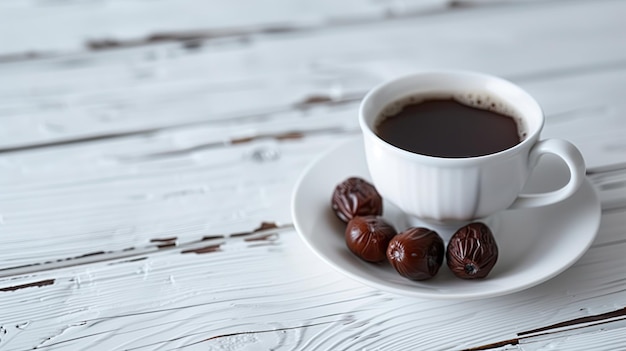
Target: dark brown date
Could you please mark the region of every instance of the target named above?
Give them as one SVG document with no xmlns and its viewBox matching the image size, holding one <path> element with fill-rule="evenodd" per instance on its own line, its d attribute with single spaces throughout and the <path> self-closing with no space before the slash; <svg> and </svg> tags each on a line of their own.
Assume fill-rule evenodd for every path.
<svg viewBox="0 0 626 351">
<path fill-rule="evenodd" d="M 386 252 L 389 242 L 397 233 L 393 227 L 378 216 L 365 216 L 361 217 L 355 217 L 349 221 L 345 231 L 345 237 L 346 243 L 351 252 L 362 259 L 369 262 L 382 262 L 386 257 Z"/>
<path fill-rule="evenodd" d="M 451 271 L 458 277 L 464 279 L 477 279 L 486 277 L 495 265 L 498 257 L 498 248 L 490 228 L 483 223 L 475 222 L 462 227 L 456 231 L 449 241 L 446 253 L 447 264 Z"/>
<path fill-rule="evenodd" d="M 437 273 L 443 262 L 444 253 L 445 253 L 443 240 L 436 232 L 426 228 L 414 227 L 406 230 L 393 237 L 388 246 L 386 254 L 387 258 L 391 264 L 401 276 L 413 280 L 425 280 L 434 277 Z"/>
<path fill-rule="evenodd" d="M 362 179 L 355 177 L 351 177 L 336 186 L 332 196 L 331 203 L 333 211 L 339 219 L 346 223 L 356 216 L 381 215 L 383 210 L 383 202 L 381 197 L 373 185 Z"/>
</svg>

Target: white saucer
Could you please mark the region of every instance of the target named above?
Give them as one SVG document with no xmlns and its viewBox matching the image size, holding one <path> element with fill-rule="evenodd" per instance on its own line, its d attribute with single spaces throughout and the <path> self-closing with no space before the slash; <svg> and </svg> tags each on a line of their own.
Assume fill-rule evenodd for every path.
<svg viewBox="0 0 626 351">
<path fill-rule="evenodd" d="M 599 226 L 601 214 L 599 198 L 587 179 L 575 195 L 560 203 L 535 209 L 513 210 L 504 211 L 497 215 L 497 229 L 493 232 L 499 247 L 499 260 L 487 279 L 471 281 L 455 278 L 444 263 L 436 277 L 428 281 L 416 282 L 403 278 L 386 262 L 374 264 L 360 260 L 347 249 L 344 239 L 345 225 L 336 218 L 330 207 L 331 194 L 338 183 L 351 176 L 357 176 L 370 180 L 363 151 L 362 139 L 358 138 L 331 150 L 309 166 L 296 184 L 292 199 L 292 215 L 296 229 L 308 246 L 324 261 L 340 272 L 360 282 L 384 291 L 421 298 L 452 299 L 477 299 L 507 294 L 525 289 L 550 279 L 565 270 L 580 258 L 593 242 Z M 569 177 L 566 168 L 551 158 L 540 162 L 526 187 L 526 192 L 544 191 L 556 188 Z M 401 231 L 407 220 L 402 212 L 385 200 L 383 216 Z"/>
</svg>

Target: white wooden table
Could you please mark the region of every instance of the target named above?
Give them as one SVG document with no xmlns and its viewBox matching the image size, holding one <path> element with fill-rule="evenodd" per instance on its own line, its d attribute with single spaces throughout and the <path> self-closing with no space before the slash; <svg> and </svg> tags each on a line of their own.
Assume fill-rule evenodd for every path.
<svg viewBox="0 0 626 351">
<path fill-rule="evenodd" d="M 0 3 L 0 350 L 554 350 L 626 350 L 626 1 L 468 1 L 265 0 L 57 1 L 11 0 Z M 474 301 L 419 300 L 378 291 L 343 277 L 309 251 L 293 228 L 290 212 L 291 189 L 307 164 L 328 148 L 359 135 L 356 112 L 361 96 L 374 85 L 407 72 L 439 68 L 471 69 L 502 76 L 519 84 L 539 100 L 548 116 L 544 137 L 568 138 L 582 150 L 588 166 L 588 175 L 602 199 L 602 222 L 592 248 L 571 268 L 545 283 L 514 294 Z"/>
</svg>

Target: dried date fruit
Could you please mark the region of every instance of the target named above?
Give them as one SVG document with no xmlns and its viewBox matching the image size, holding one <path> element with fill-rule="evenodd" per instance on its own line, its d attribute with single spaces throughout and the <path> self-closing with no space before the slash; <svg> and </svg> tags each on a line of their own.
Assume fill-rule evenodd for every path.
<svg viewBox="0 0 626 351">
<path fill-rule="evenodd" d="M 386 254 L 387 258 L 391 264 L 401 276 L 413 280 L 426 280 L 435 276 L 442 264 L 445 251 L 443 239 L 434 231 L 427 228 L 416 227 L 412 227 L 393 237 L 388 246 Z"/>
<path fill-rule="evenodd" d="M 451 238 L 448 244 L 446 254 L 447 265 L 456 276 L 463 279 L 478 279 L 486 277 L 495 265 L 498 257 L 498 248 L 494 237 L 489 227 L 483 223 L 479 222 L 475 222 L 460 228 Z"/>
<path fill-rule="evenodd" d="M 345 231 L 345 237 L 346 243 L 351 252 L 362 259 L 369 262 L 377 262 L 384 261 L 386 257 L 386 252 L 389 242 L 397 233 L 393 227 L 378 216 L 364 216 L 362 217 L 355 217 L 349 221 Z"/>
<path fill-rule="evenodd" d="M 339 219 L 346 223 L 356 216 L 381 215 L 383 210 L 383 203 L 382 198 L 373 185 L 362 179 L 357 177 L 351 177 L 336 186 L 332 196 L 331 203 L 333 211 Z"/>
</svg>

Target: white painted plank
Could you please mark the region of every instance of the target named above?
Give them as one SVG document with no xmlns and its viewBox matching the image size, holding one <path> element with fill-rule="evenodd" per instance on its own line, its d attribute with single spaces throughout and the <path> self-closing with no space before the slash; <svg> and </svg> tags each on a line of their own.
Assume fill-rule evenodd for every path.
<svg viewBox="0 0 626 351">
<path fill-rule="evenodd" d="M 290 223 L 290 195 L 293 184 L 307 163 L 337 137 L 332 135 L 312 138 L 305 143 L 299 141 L 280 143 L 271 140 L 206 150 L 192 154 L 153 160 L 126 160 L 115 153 L 132 151 L 134 146 L 124 143 L 110 144 L 107 154 L 93 155 L 93 150 L 72 147 L 79 153 L 58 163 L 64 156 L 47 154 L 45 150 L 38 155 L 50 159 L 50 163 L 29 163 L 16 160 L 13 181 L 2 185 L 1 203 L 3 222 L 0 228 L 6 243 L 0 247 L 0 267 L 5 268 L 52 260 L 69 258 L 100 251 L 119 251 L 132 247 L 154 246 L 149 240 L 177 236 L 183 241 L 198 240 L 206 235 L 227 234 L 250 230 L 257 227 L 263 221 Z M 260 153 L 276 155 L 265 159 L 254 156 Z"/>
<path fill-rule="evenodd" d="M 101 350 L 167 350 L 188 345 L 191 350 L 227 350 L 228 345 L 245 349 L 308 350 L 331 349 L 354 350 L 372 349 L 381 350 L 416 349 L 443 350 L 467 348 L 517 337 L 516 333 L 577 318 L 609 312 L 626 306 L 624 283 L 615 279 L 626 275 L 623 233 L 608 239 L 611 233 L 626 225 L 626 212 L 604 215 L 599 240 L 606 242 L 595 246 L 573 267 L 549 282 L 523 292 L 487 300 L 462 302 L 432 301 L 401 297 L 376 291 L 345 278 L 332 270 L 311 253 L 291 229 L 264 240 L 250 241 L 237 238 L 228 239 L 219 251 L 202 254 L 181 254 L 176 250 L 165 251 L 142 261 L 98 264 L 0 280 L 0 288 L 53 278 L 54 284 L 0 293 L 1 324 L 7 331 L 0 346 L 4 350 L 24 350 L 38 346 L 43 349 L 66 350 L 89 348 Z M 565 331 L 546 336 L 521 339 L 526 346 L 541 345 L 551 342 L 579 349 L 593 341 L 604 340 L 597 345 L 608 349 L 618 341 L 625 329 L 623 323 L 608 323 L 583 330 L 576 338 L 564 340 Z"/>
<path fill-rule="evenodd" d="M 436 68 L 464 68 L 489 72 L 518 80 L 537 79 L 557 73 L 576 75 L 591 70 L 610 72 L 622 70 L 626 56 L 622 15 L 626 10 L 625 2 L 604 1 L 598 2 L 551 3 L 517 8 L 513 11 L 497 7 L 456 12 L 421 18 L 410 18 L 341 27 L 304 33 L 261 35 L 245 42 L 238 39 L 214 42 L 190 52 L 177 44 L 102 53 L 80 54 L 58 58 L 0 65 L 0 144 L 7 148 L 159 128 L 184 124 L 228 120 L 233 117 L 266 114 L 293 109 L 295 105 L 313 96 L 337 98 L 358 96 L 383 80 L 414 70 Z M 587 94 L 595 94 L 597 87 L 584 86 L 575 87 Z M 554 26 L 555 17 L 571 18 Z M 598 87 L 603 90 L 614 89 L 610 79 L 611 85 Z"/>
<path fill-rule="evenodd" d="M 159 33 L 207 31 L 219 34 L 224 31 L 251 30 L 258 28 L 304 28 L 326 26 L 330 22 L 368 20 L 445 9 L 451 1 L 441 0 L 367 1 L 361 0 L 340 1 L 320 0 L 287 1 L 283 0 L 231 1 L 166 0 L 156 1 L 118 1 L 114 0 L 98 1 L 31 1 L 10 0 L 0 3 L 0 55 L 34 52 L 50 52 L 79 51 L 85 49 L 88 42 L 96 40 L 142 40 Z M 481 5 L 514 3 L 520 1 L 502 0 L 455 1 L 456 7 Z"/>
</svg>

